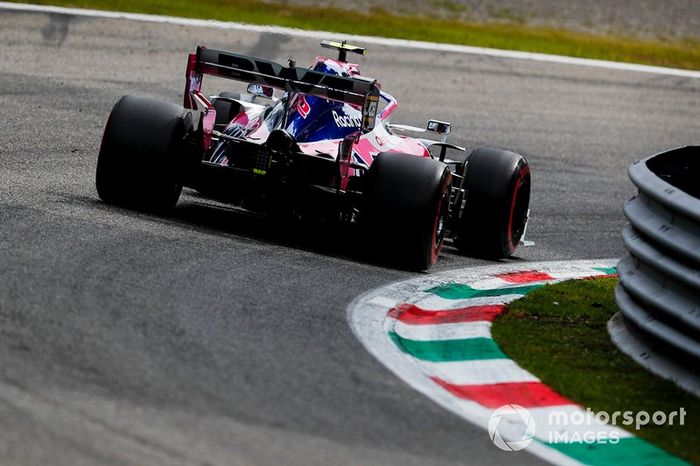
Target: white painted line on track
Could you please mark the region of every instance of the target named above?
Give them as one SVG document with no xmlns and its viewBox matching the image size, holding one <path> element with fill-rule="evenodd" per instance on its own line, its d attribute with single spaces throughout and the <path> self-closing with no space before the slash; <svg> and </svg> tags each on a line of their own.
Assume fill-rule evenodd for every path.
<svg viewBox="0 0 700 466">
<path fill-rule="evenodd" d="M 321 39 L 341 36 L 345 39 L 362 43 L 394 47 L 405 47 L 423 50 L 486 56 L 584 66 L 626 71 L 690 78 L 700 78 L 700 71 L 688 70 L 654 66 L 538 53 L 441 43 L 357 35 L 334 32 L 305 30 L 283 27 L 177 17 L 121 12 L 4 2 L 0 2 L 0 10 L 48 13 L 111 19 L 123 19 L 137 21 L 212 28 L 265 33 L 274 33 L 306 38 Z"/>
</svg>

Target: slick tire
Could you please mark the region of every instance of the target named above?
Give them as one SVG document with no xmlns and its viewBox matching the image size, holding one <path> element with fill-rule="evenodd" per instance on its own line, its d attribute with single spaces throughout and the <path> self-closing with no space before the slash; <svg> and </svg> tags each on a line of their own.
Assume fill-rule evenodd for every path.
<svg viewBox="0 0 700 466">
<path fill-rule="evenodd" d="M 416 270 L 426 270 L 434 265 L 442 248 L 449 211 L 449 198 L 451 182 L 451 173 L 446 165 L 433 159 L 398 153 L 381 153 L 374 160 L 367 174 L 366 197 L 366 210 L 369 227 L 380 252 L 391 260 L 409 269 Z"/>
<path fill-rule="evenodd" d="M 456 244 L 459 250 L 466 254 L 496 259 L 509 257 L 515 252 L 526 226 L 529 206 L 531 179 L 529 166 L 525 158 L 518 154 L 504 150 L 489 148 L 477 148 L 468 157 L 463 188 L 466 188 L 466 202 L 457 222 L 456 235 Z"/>
<path fill-rule="evenodd" d="M 172 209 L 178 201 L 182 188 L 182 181 L 192 150 L 186 139 L 193 132 L 191 112 L 180 106 L 142 97 L 124 96 L 114 106 L 105 127 L 97 163 L 96 186 L 98 194 L 104 202 L 142 210 L 162 212 Z"/>
</svg>

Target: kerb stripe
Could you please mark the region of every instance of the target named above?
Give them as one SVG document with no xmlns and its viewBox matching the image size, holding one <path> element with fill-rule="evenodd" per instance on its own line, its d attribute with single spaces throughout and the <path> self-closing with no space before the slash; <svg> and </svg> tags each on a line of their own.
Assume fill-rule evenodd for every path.
<svg viewBox="0 0 700 466">
<path fill-rule="evenodd" d="M 477 289 L 465 284 L 455 283 L 446 283 L 446 284 L 431 288 L 426 291 L 437 295 L 445 299 L 467 299 L 483 297 L 489 297 L 509 295 L 524 295 L 544 285 L 544 284 L 517 286 L 501 288 Z"/>
<path fill-rule="evenodd" d="M 566 405 L 574 404 L 574 402 L 562 396 L 541 382 L 526 382 L 473 385 L 458 385 L 452 384 L 433 376 L 432 380 L 459 398 L 471 400 L 489 408 L 495 409 L 507 404 L 516 404 L 527 408 Z"/>
<path fill-rule="evenodd" d="M 506 357 L 500 348 L 492 338 L 474 338 L 454 340 L 417 341 L 404 338 L 393 332 L 389 332 L 390 337 L 401 350 L 420 360 L 436 362 L 450 362 L 457 361 L 501 359 Z"/>
<path fill-rule="evenodd" d="M 533 270 L 529 270 L 527 271 L 510 272 L 496 275 L 495 276 L 509 283 L 520 284 L 554 280 L 554 277 L 544 272 L 540 272 Z"/>
<path fill-rule="evenodd" d="M 447 310 L 443 310 L 429 311 L 412 304 L 402 304 L 389 310 L 388 317 L 395 319 L 406 324 L 417 325 L 431 325 L 483 321 L 491 321 L 499 314 L 505 310 L 505 306 L 500 304 L 496 305 L 490 305 L 476 306 Z"/>
</svg>

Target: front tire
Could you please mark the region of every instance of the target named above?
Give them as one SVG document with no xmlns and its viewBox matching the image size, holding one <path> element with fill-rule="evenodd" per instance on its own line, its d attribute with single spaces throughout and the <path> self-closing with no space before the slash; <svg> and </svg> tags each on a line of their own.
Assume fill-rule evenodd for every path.
<svg viewBox="0 0 700 466">
<path fill-rule="evenodd" d="M 96 186 L 99 197 L 106 203 L 131 207 L 141 210 L 166 211 L 174 207 L 181 193 L 183 172 L 187 162 L 189 147 L 186 138 L 192 130 L 191 113 L 180 106 L 142 97 L 124 96 L 114 106 L 106 125 L 99 154 L 96 173 Z"/>
<path fill-rule="evenodd" d="M 398 153 L 380 153 L 373 162 L 367 175 L 367 215 L 372 236 L 376 239 L 381 252 L 412 270 L 427 270 L 436 262 L 442 248 L 449 211 L 449 197 L 451 182 L 451 173 L 446 165 L 433 159 Z"/>
<path fill-rule="evenodd" d="M 466 202 L 457 225 L 456 244 L 462 253 L 492 258 L 508 258 L 515 252 L 526 226 L 529 206 L 531 177 L 527 160 L 518 154 L 504 150 L 489 148 L 477 148 L 468 156 L 465 176 Z"/>
</svg>

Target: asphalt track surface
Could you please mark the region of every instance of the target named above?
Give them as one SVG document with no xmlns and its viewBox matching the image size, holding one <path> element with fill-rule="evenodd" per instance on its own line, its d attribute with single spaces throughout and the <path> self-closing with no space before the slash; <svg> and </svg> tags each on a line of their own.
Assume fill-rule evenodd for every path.
<svg viewBox="0 0 700 466">
<path fill-rule="evenodd" d="M 241 213 L 187 192 L 169 218 L 140 214 L 102 204 L 94 189 L 94 168 L 103 126 L 113 103 L 123 94 L 146 95 L 180 103 L 186 54 L 199 43 L 282 61 L 293 55 L 301 65 L 322 52 L 312 40 L 277 35 L 42 14 L 0 12 L 0 101 L 3 117 L 0 133 L 0 462 L 8 464 L 541 464 L 528 453 L 502 453 L 491 444 L 483 428 L 468 424 L 412 390 L 372 358 L 354 337 L 346 321 L 346 305 L 362 291 L 416 275 L 380 265 L 361 253 L 361 242 L 373 240 L 333 231 L 305 231 Z M 621 256 L 622 204 L 633 192 L 625 167 L 636 159 L 670 147 L 699 142 L 700 80 L 499 58 L 376 47 L 360 61 L 365 74 L 381 77 L 384 88 L 399 98 L 401 107 L 394 121 L 422 125 L 429 116 L 453 122 L 458 144 L 502 146 L 525 154 L 531 162 L 534 186 L 530 237 L 537 246 L 519 250 L 517 261 Z M 447 247 L 436 271 L 487 263 L 460 256 Z M 222 91 L 228 83 L 205 79 L 205 88 Z"/>
</svg>

